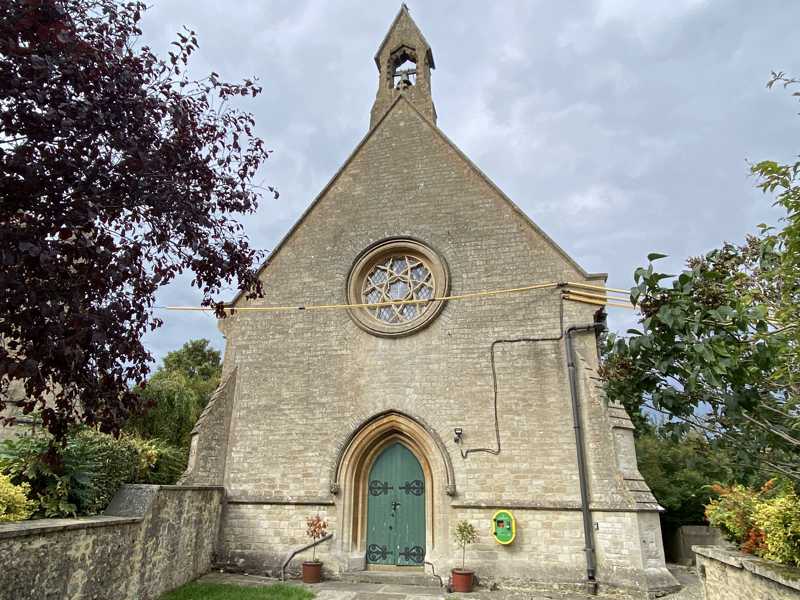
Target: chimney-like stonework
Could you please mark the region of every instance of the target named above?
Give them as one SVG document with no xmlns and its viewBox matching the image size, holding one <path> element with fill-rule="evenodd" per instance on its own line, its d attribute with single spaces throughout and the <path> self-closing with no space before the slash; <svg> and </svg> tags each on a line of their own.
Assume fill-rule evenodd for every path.
<svg viewBox="0 0 800 600">
<path fill-rule="evenodd" d="M 371 112 L 370 129 L 374 126 L 397 97 L 403 95 L 414 104 L 421 113 L 435 123 L 436 113 L 431 94 L 431 70 L 435 67 L 431 49 L 421 32 L 411 17 L 407 6 L 403 4 L 375 56 L 375 60 L 379 71 L 379 85 L 376 99 Z"/>
</svg>

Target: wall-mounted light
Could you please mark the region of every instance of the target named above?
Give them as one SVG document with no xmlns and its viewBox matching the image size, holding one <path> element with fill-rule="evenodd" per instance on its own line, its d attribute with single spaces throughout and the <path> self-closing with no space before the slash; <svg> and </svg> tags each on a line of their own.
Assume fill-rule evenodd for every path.
<svg viewBox="0 0 800 600">
<path fill-rule="evenodd" d="M 459 427 L 455 427 L 453 431 L 454 431 L 454 442 L 458 444 L 462 442 L 463 433 L 463 429 Z"/>
</svg>

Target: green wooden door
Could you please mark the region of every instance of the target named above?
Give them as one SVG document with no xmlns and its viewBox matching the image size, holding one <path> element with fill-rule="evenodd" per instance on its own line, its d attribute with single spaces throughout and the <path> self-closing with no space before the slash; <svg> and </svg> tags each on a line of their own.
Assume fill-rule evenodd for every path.
<svg viewBox="0 0 800 600">
<path fill-rule="evenodd" d="M 402 444 L 396 443 L 384 449 L 371 468 L 368 485 L 367 520 L 367 562 L 371 564 L 382 564 L 407 566 L 423 564 L 425 555 L 425 489 L 422 469 L 416 457 Z"/>
</svg>

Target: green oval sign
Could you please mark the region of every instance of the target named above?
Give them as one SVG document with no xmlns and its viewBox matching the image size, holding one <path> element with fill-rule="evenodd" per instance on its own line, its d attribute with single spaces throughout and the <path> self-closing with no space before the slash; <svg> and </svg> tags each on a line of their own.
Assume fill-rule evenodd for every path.
<svg viewBox="0 0 800 600">
<path fill-rule="evenodd" d="M 492 532 L 495 539 L 499 544 L 507 545 L 513 542 L 516 534 L 516 525 L 515 520 L 511 512 L 503 509 L 495 512 L 492 518 Z"/>
</svg>

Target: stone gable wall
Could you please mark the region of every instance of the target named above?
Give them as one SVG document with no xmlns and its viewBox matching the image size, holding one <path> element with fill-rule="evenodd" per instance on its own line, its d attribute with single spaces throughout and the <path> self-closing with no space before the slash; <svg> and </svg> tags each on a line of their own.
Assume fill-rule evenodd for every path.
<svg viewBox="0 0 800 600">
<path fill-rule="evenodd" d="M 220 560 L 248 570 L 277 567 L 289 550 L 304 544 L 303 522 L 323 505 L 337 527 L 327 566 L 335 572 L 356 566 L 346 548 L 352 532 L 343 517 L 350 489 L 331 495 L 331 465 L 349 433 L 378 413 L 394 409 L 428 424 L 451 458 L 456 484 L 455 496 L 446 496 L 444 482 L 434 482 L 437 511 L 427 557 L 442 572 L 455 562 L 452 532 L 458 519 L 468 515 L 488 529 L 486 504 L 519 506 L 519 528 L 529 542 L 483 550 L 474 565 L 483 579 L 512 568 L 540 581 L 581 581 L 585 577 L 576 453 L 563 340 L 496 345 L 497 403 L 502 450 L 499 454 L 473 453 L 463 460 L 461 449 L 496 447 L 490 347 L 498 339 L 557 337 L 569 326 L 591 323 L 596 307 L 562 301 L 558 289 L 545 289 L 487 299 L 448 302 L 429 326 L 404 338 L 376 338 L 358 327 L 344 311 L 240 312 L 220 324 L 227 338 L 226 370 L 236 369 L 224 482 L 231 501 L 224 515 Z M 344 303 L 347 275 L 356 257 L 370 244 L 389 237 L 413 237 L 432 247 L 449 266 L 452 294 L 561 281 L 586 281 L 586 277 L 482 177 L 404 99 L 399 100 L 273 257 L 262 274 L 266 296 L 260 301 L 239 300 L 239 306 Z M 617 458 L 617 449 L 633 447 L 628 418 L 610 417 L 596 383 L 597 352 L 593 334 L 576 335 L 582 414 L 585 425 L 592 504 L 597 520 L 601 581 L 642 590 L 655 586 L 653 572 L 666 573 L 662 555 L 650 556 L 648 537 L 661 541 L 656 512 L 650 520 L 637 511 L 655 509 L 630 491 Z M 554 559 L 540 563 L 541 541 L 559 538 L 562 543 Z M 453 442 L 453 427 L 464 428 L 463 446 Z M 605 535 L 604 521 L 620 535 Z M 282 520 L 284 527 L 260 526 Z M 540 565 L 522 572 L 521 565 Z"/>
<path fill-rule="evenodd" d="M 219 525 L 220 509 L 224 491 L 221 487 L 193 487 L 129 485 L 120 490 L 103 516 L 75 519 L 48 519 L 0 524 L 0 600 L 155 600 L 164 593 L 196 578 L 210 569 Z"/>
</svg>

